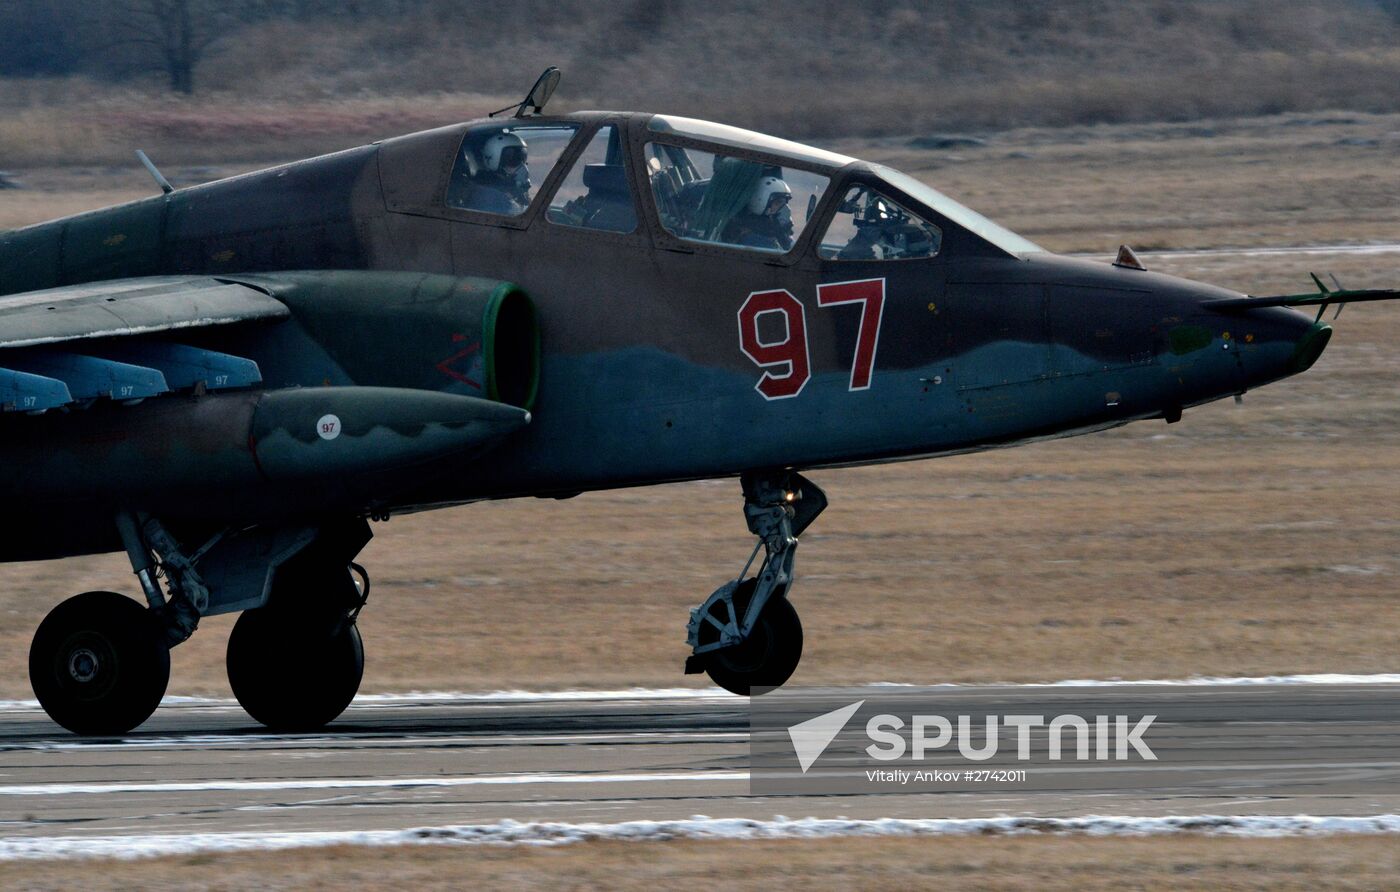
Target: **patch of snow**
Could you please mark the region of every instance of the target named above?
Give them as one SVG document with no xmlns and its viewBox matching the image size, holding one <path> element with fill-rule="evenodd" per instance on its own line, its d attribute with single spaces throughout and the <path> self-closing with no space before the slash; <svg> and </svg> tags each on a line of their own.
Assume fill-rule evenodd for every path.
<svg viewBox="0 0 1400 892">
<path fill-rule="evenodd" d="M 350 706 L 417 705 L 495 703 L 535 703 L 585 701 L 681 700 L 734 699 L 733 695 L 718 687 L 698 688 L 636 688 L 610 690 L 570 690 L 548 691 L 504 690 L 481 692 L 439 691 L 418 691 L 358 694 Z M 176 706 L 195 707 L 239 707 L 235 698 L 168 695 L 161 700 L 161 708 Z M 41 708 L 37 700 L 0 700 L 0 711 L 36 710 Z"/>
<path fill-rule="evenodd" d="M 0 838 L 0 861 L 70 858 L 109 858 L 128 859 L 216 852 L 270 851 L 336 845 L 390 846 L 403 845 L 558 845 L 595 840 L 647 841 L 694 840 L 811 839 L 839 837 L 891 837 L 1062 834 L 1141 836 L 1192 833 L 1248 837 L 1268 837 L 1400 833 L 1400 814 L 1351 817 L 1299 815 L 1269 816 L 1214 815 L 1147 817 L 1093 815 L 1071 818 L 1011 817 L 960 819 L 874 819 L 870 820 L 776 817 L 770 820 L 697 816 L 682 820 L 642 820 L 611 823 L 519 822 L 365 831 L 205 833 L 84 837 L 80 836 L 18 837 Z"/>
<path fill-rule="evenodd" d="M 1337 685 L 1400 684 L 1400 673 L 1361 674 L 1318 673 L 1312 674 L 1242 677 L 1195 676 L 1183 679 L 1104 680 L 1086 679 L 1059 681 L 1042 685 L 1047 687 L 1066 686 L 1215 686 L 1259 685 Z M 1019 686 L 1034 687 L 1038 685 L 1030 684 Z"/>
</svg>

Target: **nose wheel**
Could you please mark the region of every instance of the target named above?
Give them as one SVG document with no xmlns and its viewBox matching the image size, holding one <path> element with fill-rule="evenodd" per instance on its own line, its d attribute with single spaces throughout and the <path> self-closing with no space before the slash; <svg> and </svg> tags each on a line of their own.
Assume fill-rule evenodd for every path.
<svg viewBox="0 0 1400 892">
<path fill-rule="evenodd" d="M 756 689 L 769 689 L 779 687 L 787 681 L 796 669 L 801 657 L 803 641 L 801 624 L 796 610 L 785 597 L 771 599 L 758 616 L 748 635 L 737 643 L 711 650 L 704 662 L 704 670 L 715 684 L 734 694 L 747 697 Z M 742 615 L 751 601 L 757 583 L 757 579 L 748 579 L 738 585 L 733 595 L 733 601 L 737 612 Z M 700 631 L 701 646 L 719 641 L 719 624 L 705 622 Z M 723 602 L 718 600 L 713 607 L 722 608 Z"/>
<path fill-rule="evenodd" d="M 165 628 L 150 611 L 137 602 L 113 592 L 96 591 L 74 596 L 52 610 L 37 629 L 29 654 L 29 673 L 33 689 L 46 714 L 66 729 L 82 735 L 116 735 L 126 733 L 142 723 L 154 712 L 169 685 L 170 661 Z"/>
<path fill-rule="evenodd" d="M 826 506 L 826 496 L 818 486 L 793 471 L 768 474 L 745 474 L 742 479 L 747 526 L 760 539 L 739 577 L 720 587 L 700 606 L 691 611 L 687 640 L 693 651 L 686 663 L 686 674 L 706 672 L 717 685 L 733 693 L 745 696 L 779 687 L 791 677 L 800 660 L 803 641 L 801 622 L 788 597 L 793 581 L 797 538 Z M 761 547 L 766 554 L 754 578 L 745 578 Z"/>
</svg>

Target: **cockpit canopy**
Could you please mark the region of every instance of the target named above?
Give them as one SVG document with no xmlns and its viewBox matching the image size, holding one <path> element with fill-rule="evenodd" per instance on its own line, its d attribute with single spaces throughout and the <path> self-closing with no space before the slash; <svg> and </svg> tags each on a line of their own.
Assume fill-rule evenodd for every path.
<svg viewBox="0 0 1400 892">
<path fill-rule="evenodd" d="M 717 143 L 737 148 L 786 156 L 807 163 L 838 167 L 857 162 L 855 158 L 772 136 L 731 126 L 701 120 L 674 116 L 654 115 L 648 124 L 648 129 L 654 133 L 669 134 Z"/>
<path fill-rule="evenodd" d="M 799 143 L 727 125 L 676 116 L 656 115 L 651 118 L 647 128 L 657 134 L 670 134 L 732 146 L 737 148 L 784 156 L 803 163 L 840 168 L 861 162 L 852 157 Z M 995 223 L 978 213 L 919 181 L 884 165 L 869 164 L 877 176 L 948 219 L 1008 253 L 1017 254 L 1044 252 L 1043 248 Z M 904 222 L 914 214 L 909 210 L 900 208 Z M 887 207 L 899 207 L 892 199 L 883 199 Z M 840 207 L 846 208 L 853 197 L 848 194 Z M 931 227 L 930 223 L 920 220 L 916 225 Z M 831 243 L 824 236 L 822 243 L 825 248 Z"/>
<path fill-rule="evenodd" d="M 612 121 L 592 130 L 582 150 L 570 151 L 584 125 L 569 119 L 513 119 L 469 126 L 457 152 L 445 198 L 447 208 L 506 218 L 524 218 L 563 157 L 572 156 L 567 172 L 552 190 L 544 217 L 553 224 L 628 233 L 636 231 L 640 219 L 636 200 L 650 198 L 665 233 L 682 241 L 782 255 L 795 250 L 809 226 L 821 226 L 814 250 L 823 261 L 928 259 L 941 253 L 949 223 L 1008 254 L 1021 255 L 1044 250 L 917 180 L 883 165 L 865 163 L 849 156 L 735 127 L 682 117 L 657 115 L 647 118 L 640 140 L 638 187 L 645 195 L 634 196 L 629 185 L 627 154 L 639 150 L 627 141 L 624 122 Z M 835 183 L 841 192 L 829 196 Z"/>
</svg>

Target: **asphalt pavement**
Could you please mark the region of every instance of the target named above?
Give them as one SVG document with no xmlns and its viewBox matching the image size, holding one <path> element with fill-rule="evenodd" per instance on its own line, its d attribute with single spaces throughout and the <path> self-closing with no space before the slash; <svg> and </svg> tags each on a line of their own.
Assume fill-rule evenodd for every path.
<svg viewBox="0 0 1400 892">
<path fill-rule="evenodd" d="M 35 705 L 0 705 L 0 836 L 98 836 L 195 833 L 378 830 L 502 821 L 612 821 L 712 817 L 947 817 L 1127 815 L 1375 815 L 1400 813 L 1400 684 L 1111 685 L 950 687 L 938 695 L 948 713 L 1158 715 L 1148 738 L 1158 760 L 1018 762 L 1012 746 L 977 768 L 1025 768 L 1024 779 L 899 787 L 871 794 L 754 796 L 749 793 L 748 701 L 716 691 L 650 692 L 361 700 L 323 734 L 278 736 L 261 730 L 235 704 L 198 701 L 165 705 L 144 727 L 123 738 L 77 739 L 50 722 Z"/>
</svg>

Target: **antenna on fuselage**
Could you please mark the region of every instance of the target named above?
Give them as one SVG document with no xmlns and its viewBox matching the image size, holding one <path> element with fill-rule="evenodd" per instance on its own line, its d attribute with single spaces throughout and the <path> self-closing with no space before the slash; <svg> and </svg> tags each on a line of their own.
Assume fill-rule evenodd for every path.
<svg viewBox="0 0 1400 892">
<path fill-rule="evenodd" d="M 160 172 L 143 150 L 138 149 L 134 152 L 140 161 L 153 178 L 164 194 L 168 194 L 174 191 L 174 187 Z"/>
<path fill-rule="evenodd" d="M 513 117 L 520 118 L 540 114 L 560 82 L 562 76 L 558 67 L 550 65 L 539 77 L 523 101 L 516 105 L 511 105 L 493 112 L 487 117 L 493 117 L 513 109 L 516 111 Z"/>
</svg>

